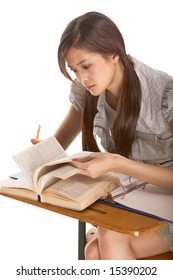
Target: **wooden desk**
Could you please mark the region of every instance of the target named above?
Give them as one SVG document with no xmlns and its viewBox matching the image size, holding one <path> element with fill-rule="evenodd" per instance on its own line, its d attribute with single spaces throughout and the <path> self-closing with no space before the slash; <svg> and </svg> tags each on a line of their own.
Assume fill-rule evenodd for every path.
<svg viewBox="0 0 173 280">
<path fill-rule="evenodd" d="M 143 235 L 150 232 L 154 231 L 158 229 L 166 224 L 166 222 L 139 214 L 107 205 L 97 202 L 92 205 L 86 209 L 80 212 L 67 209 L 40 202 L 34 201 L 16 196 L 6 195 L 0 193 L 1 195 L 27 203 L 38 207 L 64 215 L 69 217 L 74 218 L 79 220 L 78 245 L 78 259 L 83 260 L 84 258 L 85 234 L 85 229 L 86 223 L 88 223 L 110 229 L 115 231 L 132 235 Z"/>
</svg>

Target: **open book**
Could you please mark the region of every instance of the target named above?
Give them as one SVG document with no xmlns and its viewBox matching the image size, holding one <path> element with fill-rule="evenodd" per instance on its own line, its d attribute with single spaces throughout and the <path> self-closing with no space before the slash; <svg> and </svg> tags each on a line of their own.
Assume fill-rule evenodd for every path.
<svg viewBox="0 0 173 280">
<path fill-rule="evenodd" d="M 12 157 L 21 169 L 22 176 L 17 180 L 8 179 L 0 182 L 0 191 L 1 193 L 19 196 L 43 202 L 62 207 L 80 211 L 84 209 L 117 186 L 119 185 L 119 177 L 114 173 L 108 173 L 96 179 L 93 179 L 80 174 L 80 170 L 71 165 L 70 163 L 74 157 L 82 157 L 88 155 L 90 152 L 83 152 L 70 156 L 68 156 L 62 147 L 54 137 L 51 137 L 35 145 L 34 145 Z"/>
<path fill-rule="evenodd" d="M 136 212 L 154 217 L 173 223 L 173 189 L 168 188 L 164 188 L 137 180 L 134 178 L 123 180 L 123 181 L 121 186 L 112 190 L 108 195 L 102 198 L 101 202 L 107 203 L 116 207 Z"/>
</svg>

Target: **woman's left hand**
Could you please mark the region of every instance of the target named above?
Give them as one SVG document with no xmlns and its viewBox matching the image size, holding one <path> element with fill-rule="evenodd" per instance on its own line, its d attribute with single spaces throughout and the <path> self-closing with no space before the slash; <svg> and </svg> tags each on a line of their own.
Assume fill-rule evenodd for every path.
<svg viewBox="0 0 173 280">
<path fill-rule="evenodd" d="M 72 159 L 72 165 L 80 169 L 81 169 L 80 175 L 81 174 L 88 176 L 92 178 L 96 178 L 110 171 L 111 171 L 115 170 L 114 166 L 115 164 L 116 158 L 118 155 L 107 153 L 98 152 L 96 153 L 92 153 L 88 156 L 77 159 L 79 158 L 76 158 Z"/>
</svg>

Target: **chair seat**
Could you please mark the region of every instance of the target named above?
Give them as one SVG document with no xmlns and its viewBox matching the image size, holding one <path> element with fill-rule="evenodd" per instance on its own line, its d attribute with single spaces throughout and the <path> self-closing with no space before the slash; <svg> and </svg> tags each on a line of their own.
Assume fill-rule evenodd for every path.
<svg viewBox="0 0 173 280">
<path fill-rule="evenodd" d="M 173 260 L 173 252 L 170 251 L 170 252 L 165 253 L 149 257 L 138 259 L 141 260 Z"/>
</svg>

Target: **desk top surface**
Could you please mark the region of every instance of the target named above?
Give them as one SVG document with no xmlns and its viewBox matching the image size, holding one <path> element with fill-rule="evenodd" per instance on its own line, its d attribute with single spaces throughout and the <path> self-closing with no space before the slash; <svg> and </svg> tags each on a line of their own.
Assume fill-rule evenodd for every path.
<svg viewBox="0 0 173 280">
<path fill-rule="evenodd" d="M 158 229 L 166 224 L 166 222 L 150 217 L 129 211 L 121 209 L 111 206 L 96 202 L 86 209 L 82 211 L 76 211 L 67 209 L 36 201 L 32 201 L 32 200 L 16 196 L 1 194 L 6 197 L 18 200 L 22 202 L 30 204 L 38 207 L 74 218 L 84 222 L 90 223 L 90 224 L 103 227 L 123 233 L 134 235 L 136 236 L 141 235 L 154 231 Z"/>
</svg>

